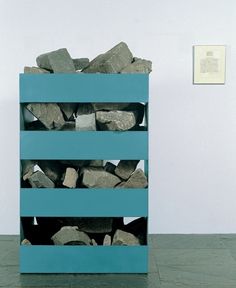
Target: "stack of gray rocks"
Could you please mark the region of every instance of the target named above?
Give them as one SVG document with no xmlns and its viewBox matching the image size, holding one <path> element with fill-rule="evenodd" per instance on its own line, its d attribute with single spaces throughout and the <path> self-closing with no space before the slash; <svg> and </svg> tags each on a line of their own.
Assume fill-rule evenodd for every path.
<svg viewBox="0 0 236 288">
<path fill-rule="evenodd" d="M 104 166 L 104 160 L 37 160 L 24 160 L 21 162 L 22 168 L 22 187 L 43 188 L 146 188 L 148 184 L 146 175 L 144 173 L 140 168 L 136 169 L 138 164 L 139 160 L 120 160 L 117 166 L 111 162 L 106 162 Z"/>
<path fill-rule="evenodd" d="M 43 54 L 37 57 L 36 60 L 38 67 L 32 67 L 26 66 L 24 69 L 24 73 L 37 73 L 41 74 L 46 73 L 150 73 L 152 69 L 152 65 L 151 61 L 135 57 L 133 55 L 126 43 L 121 42 L 115 46 L 111 49 L 104 53 L 99 55 L 91 61 L 87 58 L 80 58 L 72 59 L 69 53 L 66 48 L 62 48 L 48 53 Z"/>
</svg>

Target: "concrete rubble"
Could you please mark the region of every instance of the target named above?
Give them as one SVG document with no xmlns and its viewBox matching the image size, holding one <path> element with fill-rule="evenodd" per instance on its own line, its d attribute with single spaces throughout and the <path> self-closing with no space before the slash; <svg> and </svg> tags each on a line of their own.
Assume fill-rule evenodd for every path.
<svg viewBox="0 0 236 288">
<path fill-rule="evenodd" d="M 85 232 L 81 231 L 78 230 L 78 227 L 70 226 L 63 226 L 58 232 L 54 234 L 51 238 L 55 245 L 70 245 L 71 242 L 73 242 L 73 245 L 91 245 L 91 240 L 90 238 Z"/>
<path fill-rule="evenodd" d="M 133 246 L 139 246 L 140 244 L 139 239 L 132 234 L 121 230 L 119 229 L 117 229 L 113 237 L 112 244 L 113 245 Z"/>
<path fill-rule="evenodd" d="M 78 179 L 78 173 L 74 168 L 68 167 L 66 170 L 66 171 L 63 183 L 62 184 L 67 187 L 70 188 L 76 188 L 77 181 Z"/>
<path fill-rule="evenodd" d="M 142 169 L 138 169 L 134 171 L 134 172 L 126 182 L 123 182 L 117 185 L 116 187 L 123 188 L 146 188 L 148 185 L 147 178 Z"/>
<path fill-rule="evenodd" d="M 37 171 L 28 177 L 28 180 L 32 188 L 54 188 L 55 186 L 54 182 L 49 179 L 45 174 L 40 171 Z"/>
<path fill-rule="evenodd" d="M 76 130 L 83 131 L 95 131 L 96 129 L 96 117 L 95 113 L 91 104 L 85 103 L 80 103 L 78 106 L 78 108 L 76 114 Z"/>
</svg>

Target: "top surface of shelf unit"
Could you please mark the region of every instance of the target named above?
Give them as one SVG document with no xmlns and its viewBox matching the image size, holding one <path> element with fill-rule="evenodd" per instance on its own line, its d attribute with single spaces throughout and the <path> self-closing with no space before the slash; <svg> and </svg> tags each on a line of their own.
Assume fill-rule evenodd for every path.
<svg viewBox="0 0 236 288">
<path fill-rule="evenodd" d="M 79 73 L 75 74 L 20 74 L 20 103 L 39 102 L 115 102 L 148 102 L 148 82 L 149 78 L 148 74 L 88 74 Z"/>
</svg>

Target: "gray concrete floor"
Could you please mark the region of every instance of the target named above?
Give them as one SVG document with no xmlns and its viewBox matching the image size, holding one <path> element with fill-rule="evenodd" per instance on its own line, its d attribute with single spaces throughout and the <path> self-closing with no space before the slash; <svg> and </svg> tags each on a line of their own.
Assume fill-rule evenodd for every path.
<svg viewBox="0 0 236 288">
<path fill-rule="evenodd" d="M 97 287 L 110 288 L 172 288 L 176 287 L 195 288 L 236 288 L 236 235 L 150 235 L 150 260 L 149 269 L 150 271 L 148 275 L 140 274 L 105 274 L 100 275 L 98 274 L 51 274 L 47 275 L 37 274 L 20 275 L 18 272 L 18 236 L 0 236 L 0 287 L 25 287 L 29 288 L 42 287 L 48 287 L 93 288 Z"/>
</svg>

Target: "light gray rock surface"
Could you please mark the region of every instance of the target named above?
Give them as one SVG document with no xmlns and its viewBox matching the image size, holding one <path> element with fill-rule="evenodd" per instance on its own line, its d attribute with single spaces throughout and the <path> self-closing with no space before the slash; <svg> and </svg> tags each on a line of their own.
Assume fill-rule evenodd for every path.
<svg viewBox="0 0 236 288">
<path fill-rule="evenodd" d="M 151 72 L 152 70 L 152 62 L 148 60 L 138 58 L 134 58 L 134 62 L 133 62 L 127 66 L 123 68 L 120 72 L 121 73 L 143 73 L 147 74 Z"/>
<path fill-rule="evenodd" d="M 97 110 L 96 115 L 97 124 L 101 130 L 102 130 L 123 131 L 128 130 L 135 126 L 136 124 L 137 115 L 135 112 L 129 111 L 98 111 Z"/>
<path fill-rule="evenodd" d="M 75 70 L 81 70 L 85 68 L 89 65 L 89 59 L 87 58 L 75 58 L 77 59 L 73 59 L 74 67 L 75 65 Z"/>
<path fill-rule="evenodd" d="M 92 104 L 84 103 L 80 103 L 77 110 L 76 115 L 76 130 L 83 131 L 95 131 L 96 129 L 96 116 L 91 105 Z"/>
<path fill-rule="evenodd" d="M 39 67 L 44 69 L 51 70 L 55 73 L 75 73 L 75 67 L 72 59 L 66 48 L 62 48 L 48 53 L 43 54 L 37 57 L 36 62 Z"/>
<path fill-rule="evenodd" d="M 113 237 L 112 245 L 132 246 L 139 246 L 140 244 L 139 239 L 132 234 L 121 230 L 119 229 L 117 229 Z"/>
<path fill-rule="evenodd" d="M 76 186 L 78 178 L 78 172 L 73 168 L 68 167 L 66 170 L 65 176 L 64 180 L 62 184 L 67 187 L 70 188 L 76 188 Z"/>
<path fill-rule="evenodd" d="M 90 238 L 85 232 L 81 231 L 78 230 L 78 227 L 70 226 L 64 226 L 56 233 L 51 237 L 51 239 L 54 243 L 56 245 L 65 245 L 71 242 L 75 242 L 78 245 L 89 245 L 91 244 L 91 240 Z"/>
<path fill-rule="evenodd" d="M 106 234 L 103 241 L 103 245 L 106 246 L 110 246 L 111 244 L 111 236 L 107 234 Z"/>
<path fill-rule="evenodd" d="M 25 66 L 24 69 L 24 73 L 27 74 L 46 74 L 51 72 L 49 71 L 48 70 L 37 67 L 33 67 Z"/>
<path fill-rule="evenodd" d="M 32 188 L 54 188 L 55 186 L 54 182 L 49 179 L 44 173 L 40 171 L 37 171 L 32 174 L 32 175 L 28 177 L 28 180 Z"/>
<path fill-rule="evenodd" d="M 139 160 L 120 160 L 115 170 L 115 174 L 121 178 L 125 180 L 127 180 L 135 170 L 139 162 Z"/>
<path fill-rule="evenodd" d="M 61 128 L 65 123 L 65 119 L 64 121 L 63 115 L 58 105 L 54 103 L 31 103 L 26 106 L 26 107 L 47 129 Z"/>
<path fill-rule="evenodd" d="M 126 182 L 123 182 L 117 185 L 116 187 L 119 188 L 146 188 L 148 185 L 147 178 L 142 170 L 143 169 L 137 169 L 130 177 Z"/>
<path fill-rule="evenodd" d="M 87 168 L 83 168 L 82 173 L 82 184 L 87 187 L 90 188 L 111 188 L 115 186 L 119 183 L 121 182 L 120 178 L 112 174 L 107 172 L 102 168 L 97 168 L 89 167 Z"/>
<path fill-rule="evenodd" d="M 98 56 L 93 60 L 90 63 L 88 67 L 83 70 L 83 72 L 88 73 L 117 73 L 121 71 L 121 70 L 132 62 L 133 58 L 133 56 L 126 43 L 122 42 L 121 42 L 115 46 L 111 49 L 105 53 Z"/>
</svg>

